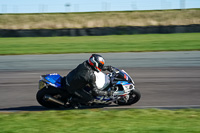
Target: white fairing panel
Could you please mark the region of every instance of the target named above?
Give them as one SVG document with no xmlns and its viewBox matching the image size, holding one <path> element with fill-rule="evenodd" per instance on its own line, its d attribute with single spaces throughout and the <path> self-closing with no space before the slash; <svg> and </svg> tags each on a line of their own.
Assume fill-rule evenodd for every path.
<svg viewBox="0 0 200 133">
<path fill-rule="evenodd" d="M 94 73 L 96 77 L 96 84 L 97 88 L 102 90 L 106 88 L 110 83 L 110 79 L 107 75 L 102 72 L 97 72 L 95 71 Z"/>
</svg>

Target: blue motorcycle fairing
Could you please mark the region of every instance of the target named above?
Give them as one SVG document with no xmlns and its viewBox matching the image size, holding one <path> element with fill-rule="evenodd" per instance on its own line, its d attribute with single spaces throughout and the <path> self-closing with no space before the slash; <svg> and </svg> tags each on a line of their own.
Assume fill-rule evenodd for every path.
<svg viewBox="0 0 200 133">
<path fill-rule="evenodd" d="M 61 82 L 62 76 L 58 75 L 60 74 L 54 73 L 53 74 L 49 74 L 42 76 L 42 77 L 46 83 L 52 86 L 59 88 L 61 88 Z"/>
<path fill-rule="evenodd" d="M 119 81 L 115 84 L 118 85 L 129 85 L 132 84 L 126 81 Z"/>
</svg>

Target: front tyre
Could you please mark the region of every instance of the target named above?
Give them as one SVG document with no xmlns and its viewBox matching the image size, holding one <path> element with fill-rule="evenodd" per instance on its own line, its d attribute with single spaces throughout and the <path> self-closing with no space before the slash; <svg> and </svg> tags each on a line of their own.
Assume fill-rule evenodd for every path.
<svg viewBox="0 0 200 133">
<path fill-rule="evenodd" d="M 47 108 L 58 108 L 62 105 L 59 105 L 59 104 L 48 101 L 46 101 L 44 97 L 46 96 L 44 95 L 48 95 L 50 96 L 59 99 L 57 98 L 61 98 L 61 97 L 60 93 L 58 89 L 54 88 L 50 87 L 52 88 L 44 88 L 38 91 L 36 95 L 36 98 L 39 104 Z"/>
<path fill-rule="evenodd" d="M 119 99 L 118 103 L 117 101 L 118 105 L 131 105 L 136 103 L 140 100 L 141 96 L 141 95 L 140 91 L 135 88 L 136 89 L 132 90 L 132 92 L 128 95 L 130 95 L 128 101 L 127 102 L 123 101 L 120 101 Z"/>
</svg>

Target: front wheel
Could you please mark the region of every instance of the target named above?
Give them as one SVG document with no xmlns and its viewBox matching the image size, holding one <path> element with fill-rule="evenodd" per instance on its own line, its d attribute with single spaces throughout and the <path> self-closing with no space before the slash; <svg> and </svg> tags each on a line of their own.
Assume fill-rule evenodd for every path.
<svg viewBox="0 0 200 133">
<path fill-rule="evenodd" d="M 62 105 L 59 105 L 59 104 L 48 101 L 46 101 L 44 97 L 46 96 L 44 95 L 48 95 L 57 99 L 63 100 L 60 92 L 58 89 L 52 87 L 50 88 L 44 88 L 38 91 L 36 95 L 36 98 L 39 104 L 47 108 L 58 108 Z"/>
<path fill-rule="evenodd" d="M 134 104 L 140 100 L 141 96 L 141 95 L 140 91 L 135 88 L 134 90 L 131 90 L 133 91 L 129 94 L 129 98 L 127 102 L 123 101 L 120 101 L 119 99 L 118 103 L 117 101 L 118 105 L 130 105 Z"/>
</svg>

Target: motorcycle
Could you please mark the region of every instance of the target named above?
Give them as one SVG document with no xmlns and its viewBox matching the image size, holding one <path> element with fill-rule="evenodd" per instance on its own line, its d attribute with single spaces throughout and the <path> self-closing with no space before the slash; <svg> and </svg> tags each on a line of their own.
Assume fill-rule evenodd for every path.
<svg viewBox="0 0 200 133">
<path fill-rule="evenodd" d="M 108 105 L 114 103 L 112 104 L 123 105 L 131 105 L 137 103 L 140 99 L 141 98 L 141 94 L 139 90 L 135 88 L 134 82 L 132 78 L 130 77 L 126 71 L 113 67 L 113 71 L 107 74 L 106 74 L 102 72 L 95 72 L 96 80 L 96 84 L 99 90 L 100 89 L 106 91 L 113 91 L 113 95 L 108 97 L 109 96 L 94 96 L 94 100 L 93 101 L 90 105 Z M 47 108 L 55 108 L 66 107 L 70 107 L 69 99 L 70 100 L 73 96 L 66 92 L 66 90 L 62 89 L 63 87 L 62 81 L 63 77 L 56 73 L 52 73 L 52 74 L 41 75 L 40 77 L 39 84 L 39 89 L 36 95 L 36 98 L 39 104 Z M 91 93 L 91 89 L 92 88 L 88 87 L 83 88 L 89 93 Z"/>
</svg>

